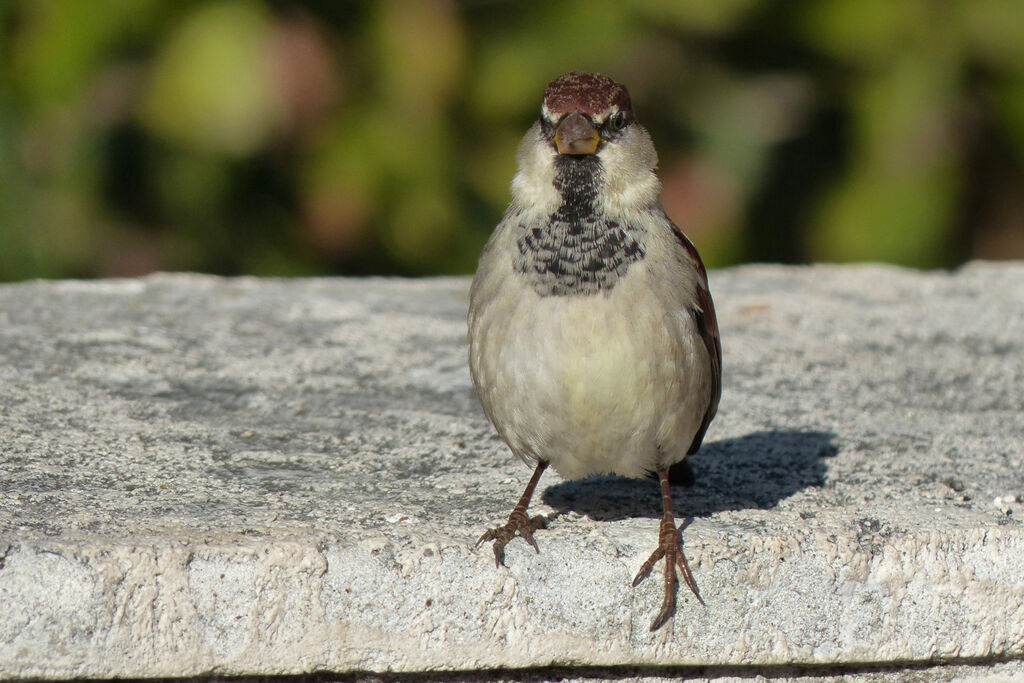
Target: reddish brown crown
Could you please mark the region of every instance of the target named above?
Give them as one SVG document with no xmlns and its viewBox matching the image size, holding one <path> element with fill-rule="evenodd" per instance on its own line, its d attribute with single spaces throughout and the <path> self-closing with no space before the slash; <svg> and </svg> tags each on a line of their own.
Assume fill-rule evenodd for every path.
<svg viewBox="0 0 1024 683">
<path fill-rule="evenodd" d="M 543 103 L 548 114 L 555 120 L 563 115 L 577 110 L 593 118 L 603 114 L 613 106 L 630 115 L 632 110 L 629 94 L 626 88 L 605 75 L 600 74 L 574 71 L 562 75 L 550 82 L 544 90 Z"/>
</svg>

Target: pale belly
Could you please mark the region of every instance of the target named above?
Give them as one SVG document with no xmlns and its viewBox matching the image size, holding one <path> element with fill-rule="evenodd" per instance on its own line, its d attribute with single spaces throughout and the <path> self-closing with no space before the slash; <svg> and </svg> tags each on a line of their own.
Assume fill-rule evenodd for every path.
<svg viewBox="0 0 1024 683">
<path fill-rule="evenodd" d="M 522 458 L 547 460 L 563 477 L 574 478 L 594 473 L 610 473 L 638 477 L 683 458 L 699 426 L 707 402 L 698 397 L 706 383 L 707 364 L 685 311 L 654 310 L 646 305 L 642 314 L 626 290 L 614 296 L 534 298 L 528 304 L 480 321 L 471 358 L 481 400 L 493 423 L 514 452 Z"/>
</svg>

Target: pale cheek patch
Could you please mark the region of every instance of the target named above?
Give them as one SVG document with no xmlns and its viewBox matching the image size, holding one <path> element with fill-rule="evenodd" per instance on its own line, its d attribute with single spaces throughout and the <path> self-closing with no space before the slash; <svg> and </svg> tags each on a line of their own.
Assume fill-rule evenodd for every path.
<svg viewBox="0 0 1024 683">
<path fill-rule="evenodd" d="M 598 195 L 607 212 L 615 214 L 644 209 L 658 204 L 661 184 L 654 172 L 657 162 L 657 157 L 646 131 L 634 125 L 617 142 L 605 144 L 599 152 L 603 168 L 605 181 Z"/>
<path fill-rule="evenodd" d="M 554 185 L 555 176 L 554 161 L 556 154 L 552 148 L 544 142 L 537 126 L 528 133 L 520 147 L 517 157 L 519 172 L 514 176 L 511 186 L 513 202 L 534 214 L 551 214 L 561 202 Z"/>
</svg>

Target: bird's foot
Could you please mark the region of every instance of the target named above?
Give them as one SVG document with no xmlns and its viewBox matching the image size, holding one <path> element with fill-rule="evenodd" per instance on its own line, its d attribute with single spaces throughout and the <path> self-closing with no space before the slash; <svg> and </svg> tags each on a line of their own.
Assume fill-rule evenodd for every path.
<svg viewBox="0 0 1024 683">
<path fill-rule="evenodd" d="M 700 602 L 704 604 L 682 549 L 680 537 L 671 515 L 667 514 L 661 519 L 658 547 L 644 563 L 641 567 L 633 581 L 634 588 L 649 575 L 658 560 L 665 558 L 664 576 L 665 582 L 665 591 L 661 610 L 651 623 L 650 631 L 656 631 L 674 615 L 676 604 L 676 592 L 678 583 L 676 568 L 680 570 L 686 583 Z"/>
<path fill-rule="evenodd" d="M 476 544 L 477 548 L 485 542 L 494 540 L 493 549 L 496 566 L 504 564 L 504 547 L 517 533 L 533 547 L 535 551 L 539 553 L 539 549 L 533 534 L 536 530 L 546 528 L 547 521 L 544 516 L 538 515 L 531 518 L 527 516 L 525 507 L 517 506 L 510 515 L 508 521 L 504 526 L 487 530 L 479 539 Z"/>
</svg>

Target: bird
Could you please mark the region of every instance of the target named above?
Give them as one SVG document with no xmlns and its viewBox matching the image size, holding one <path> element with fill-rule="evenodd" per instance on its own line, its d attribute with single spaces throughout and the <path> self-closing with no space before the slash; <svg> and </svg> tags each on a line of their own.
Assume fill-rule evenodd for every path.
<svg viewBox="0 0 1024 683">
<path fill-rule="evenodd" d="M 574 71 L 556 77 L 544 88 L 540 115 L 519 144 L 509 206 L 484 247 L 471 285 L 468 317 L 469 363 L 473 386 L 486 415 L 513 454 L 534 467 L 532 477 L 504 525 L 486 530 L 475 547 L 492 540 L 496 566 L 504 563 L 505 547 L 517 534 L 539 552 L 534 534 L 548 523 L 542 515 L 530 516 L 527 509 L 542 474 L 550 466 L 567 480 L 603 473 L 633 478 L 657 477 L 663 510 L 656 549 L 635 574 L 634 587 L 646 578 L 658 561 L 664 559 L 664 598 L 650 628 L 655 631 L 676 614 L 677 568 L 698 600 L 704 603 L 685 556 L 673 513 L 671 483 L 694 480 L 686 457 L 698 452 L 721 397 L 722 349 L 706 268 L 692 242 L 670 219 L 661 204 L 656 152 L 649 133 L 637 122 L 627 88 L 604 74 Z"/>
</svg>

